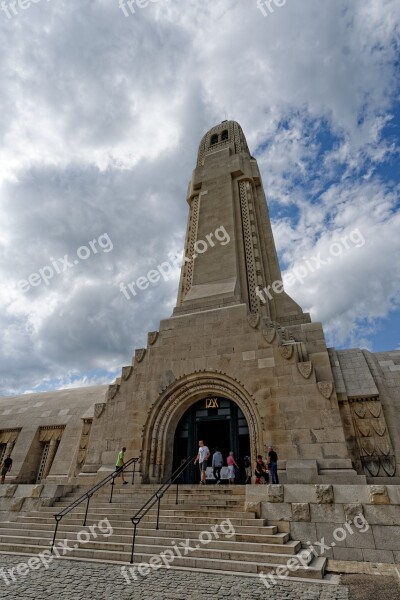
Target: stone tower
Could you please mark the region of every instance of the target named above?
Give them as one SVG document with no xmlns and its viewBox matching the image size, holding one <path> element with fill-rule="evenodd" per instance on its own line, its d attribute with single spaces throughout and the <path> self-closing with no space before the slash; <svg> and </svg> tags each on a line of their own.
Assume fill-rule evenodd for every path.
<svg viewBox="0 0 400 600">
<path fill-rule="evenodd" d="M 366 481 L 352 469 L 335 389 L 332 369 L 321 324 L 310 322 L 310 318 L 284 291 L 263 188 L 257 161 L 251 156 L 241 127 L 235 121 L 225 121 L 208 131 L 201 141 L 197 162 L 188 190 L 189 213 L 185 244 L 186 261 L 182 269 L 176 306 L 171 317 L 161 321 L 159 330 L 148 334 L 147 346 L 136 350 L 132 364 L 123 368 L 121 376 L 109 388 L 106 401 L 96 405 L 81 477 L 86 478 L 112 468 L 118 448 L 125 444 L 129 456 L 141 456 L 141 474 L 143 482 L 157 482 L 169 475 L 182 458 L 194 452 L 200 435 L 211 445 L 225 445 L 225 451 L 234 450 L 239 460 L 249 452 L 254 461 L 258 453 L 265 454 L 267 445 L 274 445 L 278 452 L 281 481 L 301 482 Z M 272 292 L 264 304 L 259 297 L 259 288 L 270 288 Z M 218 237 L 218 231 L 226 234 L 223 243 Z"/>
<path fill-rule="evenodd" d="M 250 154 L 246 140 L 240 125 L 233 121 L 225 121 L 209 131 L 201 140 L 196 167 L 189 185 L 187 199 L 190 208 L 185 243 L 185 256 L 189 258 L 196 254 L 196 259 L 186 263 L 182 269 L 177 305 L 174 315 L 219 307 L 246 304 L 250 315 L 260 314 L 282 324 L 310 322 L 309 315 L 305 315 L 301 309 L 283 290 L 281 273 L 271 227 L 267 205 L 257 161 Z M 230 244 L 216 246 L 211 252 L 199 253 L 205 247 L 200 243 L 206 240 L 219 224 L 229 232 Z M 256 291 L 258 287 L 269 287 L 272 293 L 266 296 L 264 305 Z"/>
</svg>

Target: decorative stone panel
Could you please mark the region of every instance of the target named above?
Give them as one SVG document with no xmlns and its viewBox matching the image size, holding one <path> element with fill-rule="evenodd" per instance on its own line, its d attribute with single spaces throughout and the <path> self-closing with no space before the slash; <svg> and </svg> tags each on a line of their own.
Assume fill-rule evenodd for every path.
<svg viewBox="0 0 400 600">
<path fill-rule="evenodd" d="M 333 486 L 329 484 L 317 484 L 315 486 L 317 503 L 322 504 L 334 504 L 334 495 Z"/>
<path fill-rule="evenodd" d="M 345 511 L 346 522 L 353 522 L 356 517 L 361 515 L 362 517 L 364 514 L 364 512 L 362 504 L 344 504 L 344 513 Z"/>
<path fill-rule="evenodd" d="M 311 374 L 312 374 L 313 366 L 311 361 L 306 361 L 308 362 L 301 362 L 297 363 L 297 366 L 299 371 L 302 376 L 306 379 L 310 378 Z"/>
<path fill-rule="evenodd" d="M 281 484 L 269 484 L 267 487 L 267 502 L 276 503 L 280 502 L 284 502 L 284 486 Z"/>
<path fill-rule="evenodd" d="M 133 367 L 131 366 L 125 366 L 123 367 L 122 368 L 122 378 L 124 381 L 128 380 L 131 375 L 133 371 Z"/>
<path fill-rule="evenodd" d="M 355 398 L 349 400 L 353 424 L 360 457 L 362 465 L 366 474 L 373 477 L 383 476 L 384 477 L 391 477 L 395 475 L 396 471 L 396 461 L 388 429 L 380 400 L 376 397 L 374 398 Z"/>
<path fill-rule="evenodd" d="M 326 399 L 330 399 L 331 396 L 333 391 L 333 382 L 329 381 L 318 381 L 317 384 L 319 391 Z"/>
<path fill-rule="evenodd" d="M 302 522 L 311 522 L 310 507 L 309 503 L 292 503 L 292 515 L 293 521 Z"/>
<path fill-rule="evenodd" d="M 142 362 L 146 353 L 146 348 L 142 348 L 140 349 L 136 349 L 135 352 L 135 361 L 138 363 Z"/>
<path fill-rule="evenodd" d="M 390 502 L 386 486 L 382 485 L 373 485 L 369 486 L 368 485 L 369 501 L 372 504 L 385 505 L 390 504 Z"/>
<path fill-rule="evenodd" d="M 154 345 L 158 338 L 159 334 L 159 332 L 158 331 L 154 331 L 152 332 L 148 332 L 148 344 L 150 345 Z"/>
</svg>

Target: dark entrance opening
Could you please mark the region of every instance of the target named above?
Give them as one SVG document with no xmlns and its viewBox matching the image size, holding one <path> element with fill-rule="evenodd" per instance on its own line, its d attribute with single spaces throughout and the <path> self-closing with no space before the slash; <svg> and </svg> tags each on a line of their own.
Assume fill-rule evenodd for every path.
<svg viewBox="0 0 400 600">
<path fill-rule="evenodd" d="M 240 468 L 236 479 L 236 483 L 244 483 L 245 479 L 243 460 L 246 455 L 250 455 L 250 445 L 248 425 L 245 417 L 239 407 L 232 401 L 228 399 L 214 396 L 210 396 L 199 401 L 191 407 L 182 417 L 176 429 L 174 444 L 174 470 L 189 456 L 193 456 L 197 453 L 199 440 L 203 440 L 206 446 L 208 446 L 212 456 L 217 446 L 224 457 L 224 467 L 226 464 L 226 459 L 230 451 L 234 451 L 234 457 Z M 192 465 L 182 477 L 182 483 L 196 483 L 200 479 L 198 466 Z M 208 463 L 211 468 L 211 456 Z M 209 479 L 210 483 L 213 483 L 213 479 Z"/>
</svg>

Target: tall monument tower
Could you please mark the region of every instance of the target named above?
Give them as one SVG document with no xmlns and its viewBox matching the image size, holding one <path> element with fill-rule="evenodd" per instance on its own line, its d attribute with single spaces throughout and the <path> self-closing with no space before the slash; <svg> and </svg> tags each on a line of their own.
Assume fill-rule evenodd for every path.
<svg viewBox="0 0 400 600">
<path fill-rule="evenodd" d="M 311 320 L 283 290 L 281 273 L 271 227 L 267 205 L 257 161 L 250 154 L 246 140 L 240 125 L 233 121 L 224 121 L 212 129 L 201 139 L 196 167 L 189 185 L 187 199 L 190 208 L 185 243 L 185 256 L 191 259 L 195 254 L 196 258 L 183 266 L 178 294 L 178 300 L 174 316 L 200 310 L 245 304 L 250 315 L 260 314 L 282 324 L 305 323 Z M 201 252 L 203 246 L 199 241 L 205 241 L 218 224 L 229 232 L 230 243 L 213 248 L 212 252 Z M 272 291 L 265 297 L 266 303 L 261 302 L 257 289 L 265 287 Z"/>
<path fill-rule="evenodd" d="M 200 438 L 212 448 L 218 445 L 225 455 L 233 450 L 239 461 L 248 453 L 254 461 L 258 453 L 265 454 L 267 445 L 275 445 L 279 456 L 279 469 L 282 481 L 319 482 L 332 481 L 361 481 L 352 467 L 334 384 L 334 378 L 321 324 L 310 322 L 310 318 L 283 290 L 281 274 L 257 161 L 251 155 L 241 127 L 235 121 L 225 121 L 208 131 L 201 141 L 196 166 L 188 188 L 189 213 L 185 244 L 186 261 L 182 268 L 176 306 L 171 317 L 161 321 L 159 330 L 148 334 L 147 346 L 136 350 L 132 364 L 123 368 L 121 375 L 109 389 L 106 403 L 97 405 L 82 476 L 100 471 L 113 463 L 116 448 L 125 445 L 130 456 L 141 456 L 141 475 L 144 482 L 160 482 L 185 458 L 195 452 Z M 264 303 L 259 299 L 259 288 L 271 290 Z M 219 243 L 217 231 L 226 233 L 225 243 Z"/>
</svg>

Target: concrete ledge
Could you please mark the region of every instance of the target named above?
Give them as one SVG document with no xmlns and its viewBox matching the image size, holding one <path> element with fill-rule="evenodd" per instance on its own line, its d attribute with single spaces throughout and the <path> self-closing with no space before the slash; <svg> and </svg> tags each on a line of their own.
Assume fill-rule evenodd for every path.
<svg viewBox="0 0 400 600">
<path fill-rule="evenodd" d="M 391 576 L 399 577 L 395 564 L 381 563 L 373 563 L 354 561 L 348 561 L 328 559 L 327 568 L 328 573 L 353 574 L 378 575 Z"/>
</svg>

